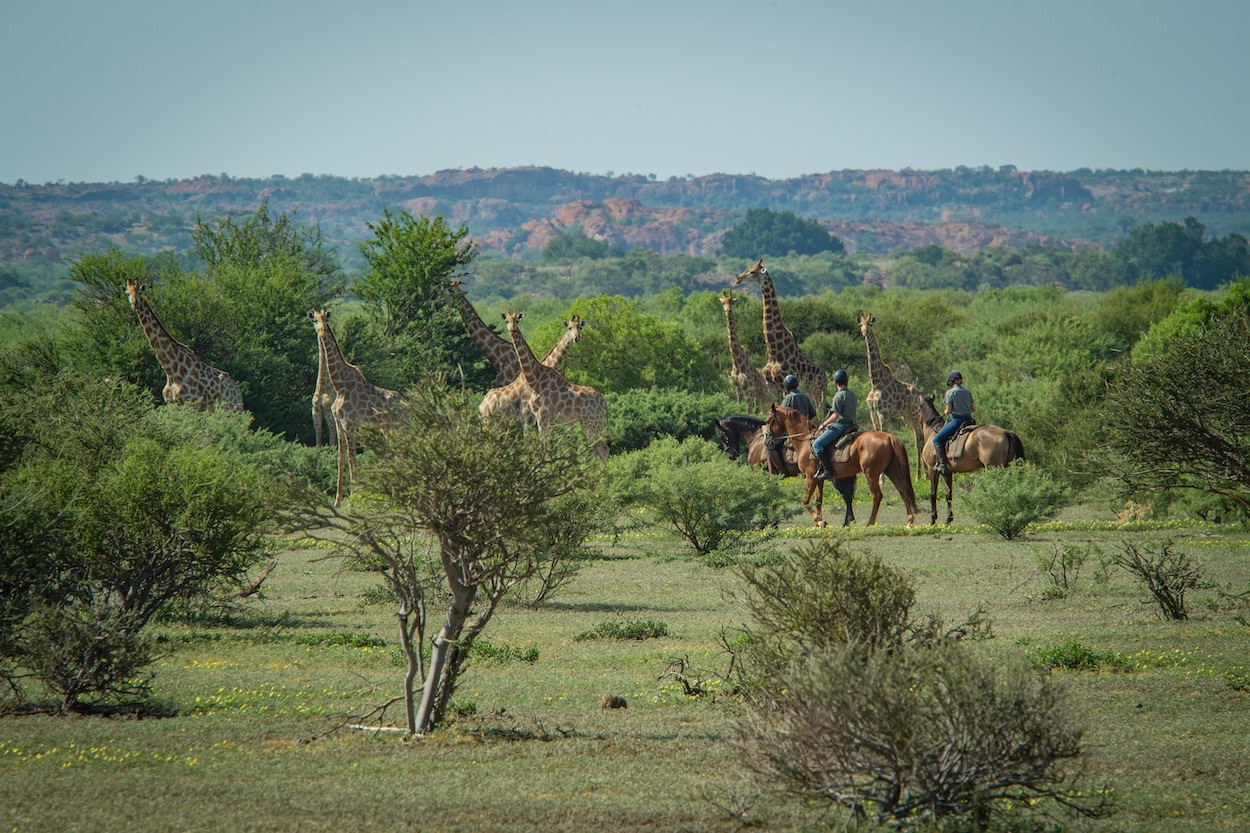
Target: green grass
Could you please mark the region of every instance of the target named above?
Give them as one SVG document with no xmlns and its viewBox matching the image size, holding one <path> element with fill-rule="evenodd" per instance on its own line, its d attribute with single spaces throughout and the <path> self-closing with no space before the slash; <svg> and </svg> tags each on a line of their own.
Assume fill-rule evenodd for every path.
<svg viewBox="0 0 1250 833">
<path fill-rule="evenodd" d="M 153 691 L 163 718 L 12 716 L 0 720 L 0 831 L 537 830 L 737 830 L 737 825 L 702 796 L 723 791 L 739 767 L 725 744 L 730 705 L 687 698 L 664 674 L 671 661 L 685 657 L 694 670 L 723 667 L 716 636 L 740 617 L 723 593 L 734 585 L 732 572 L 673 554 L 673 539 L 633 535 L 619 542 L 600 541 L 577 581 L 543 607 L 503 607 L 485 634 L 492 649 L 474 657 L 454 701 L 469 716 L 425 739 L 336 728 L 398 694 L 402 671 L 391 658 L 398 641 L 391 609 L 364 601 L 377 576 L 344 570 L 316 549 L 287 550 L 264 586 L 266 598 L 226 625 L 163 626 Z M 1202 603 L 1219 588 L 1250 585 L 1247 531 L 1196 525 L 1114 527 L 1103 517 L 1062 518 L 1011 543 L 967 523 L 947 528 L 851 530 L 852 548 L 880 554 L 912 575 L 921 608 L 954 619 L 984 603 L 996 637 L 974 647 L 994 658 L 1027 658 L 1055 647 L 1051 673 L 1064 680 L 1087 727 L 1094 782 L 1114 787 L 1120 812 L 1087 828 L 1094 831 L 1209 831 L 1250 828 L 1250 676 L 1250 629 Z M 1082 572 L 1072 594 L 1047 599 L 1048 577 L 1036 567 L 1038 549 L 1095 543 L 1108 553 L 1123 539 L 1152 542 L 1166 537 L 1201 563 L 1213 589 L 1194 591 L 1190 622 L 1165 622 L 1130 576 L 1121 571 L 1099 584 Z M 785 801 L 760 799 L 751 814 L 771 830 L 814 830 L 811 814 Z M 662 622 L 667 632 L 648 639 L 582 639 L 605 623 Z M 759 558 L 812 536 L 802 517 L 742 558 Z M 624 696 L 627 709 L 600 709 L 603 694 Z M 897 497 L 881 509 L 886 523 L 902 519 Z"/>
</svg>

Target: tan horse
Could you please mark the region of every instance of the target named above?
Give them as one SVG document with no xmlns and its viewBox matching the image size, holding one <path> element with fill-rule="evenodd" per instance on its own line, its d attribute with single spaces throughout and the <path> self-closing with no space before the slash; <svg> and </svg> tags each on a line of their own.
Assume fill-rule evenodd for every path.
<svg viewBox="0 0 1250 833">
<path fill-rule="evenodd" d="M 978 425 L 967 436 L 962 454 L 958 458 L 948 459 L 949 470 L 940 476 L 935 466 L 936 452 L 932 440 L 945 424 L 943 417 L 935 409 L 933 396 L 922 396 L 920 415 L 924 437 L 921 456 L 928 473 L 931 503 L 931 524 L 937 524 L 937 488 L 939 476 L 945 481 L 947 512 L 945 524 L 953 522 L 952 499 L 952 474 L 973 472 L 983 468 L 1005 466 L 1016 460 L 1025 460 L 1022 443 L 1016 434 L 994 425 Z"/>
<path fill-rule="evenodd" d="M 835 462 L 833 472 L 837 480 L 852 479 L 861 472 L 865 475 L 873 501 L 872 510 L 868 525 L 875 524 L 883 495 L 880 485 L 881 474 L 886 475 L 895 486 L 903 500 L 907 514 L 907 525 L 912 526 L 918 507 L 914 493 L 906 448 L 900 440 L 885 432 L 863 432 L 850 443 L 850 456 L 847 462 Z M 774 405 L 767 416 L 766 427 L 777 438 L 788 437 L 796 448 L 798 465 L 807 480 L 803 503 L 818 528 L 827 526 L 822 515 L 824 481 L 814 478 L 820 464 L 811 451 L 813 430 L 807 418 L 795 410 Z M 848 498 L 848 521 L 853 518 Z"/>
</svg>

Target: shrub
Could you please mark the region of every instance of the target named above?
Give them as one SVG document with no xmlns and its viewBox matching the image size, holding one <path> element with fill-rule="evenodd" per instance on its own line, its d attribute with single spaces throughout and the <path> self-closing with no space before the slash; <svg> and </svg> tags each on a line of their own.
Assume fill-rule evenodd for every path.
<svg viewBox="0 0 1250 833">
<path fill-rule="evenodd" d="M 712 445 L 702 440 L 691 438 L 681 443 L 671 439 L 660 440 L 647 449 L 609 461 L 610 488 L 623 508 L 636 508 L 650 514 L 652 523 L 667 526 L 688 542 L 700 556 L 735 544 L 744 532 L 780 522 L 786 501 L 779 480 L 730 462 Z"/>
<path fill-rule="evenodd" d="M 780 682 L 787 693 L 766 710 L 753 711 L 739 722 L 736 742 L 741 759 L 765 785 L 825 808 L 842 807 L 856 820 L 871 815 L 876 824 L 907 828 L 945 818 L 974 816 L 983 821 L 1010 808 L 1055 803 L 1094 817 L 1106 811 L 1105 801 L 1079 788 L 1083 730 L 1073 717 L 1062 688 L 1042 674 L 1017 666 L 1002 667 L 979 659 L 957 643 L 923 647 L 901 645 L 887 651 L 852 643 L 816 653 L 793 665 Z"/>
<path fill-rule="evenodd" d="M 693 436 L 715 442 L 714 422 L 741 409 L 728 395 L 704 395 L 681 390 L 648 388 L 635 389 L 620 393 L 606 393 L 607 413 L 607 431 L 612 440 L 613 453 L 641 450 L 658 438 L 671 437 L 679 441 Z"/>
<path fill-rule="evenodd" d="M 1174 620 L 1186 620 L 1188 616 L 1185 599 L 1186 591 L 1201 586 L 1202 571 L 1200 566 L 1193 565 L 1187 555 L 1172 552 L 1172 541 L 1160 542 L 1156 545 L 1147 544 L 1139 545 L 1126 541 L 1121 544 L 1124 553 L 1111 555 L 1111 563 L 1126 569 L 1136 577 L 1141 585 L 1152 594 L 1164 618 Z"/>
<path fill-rule="evenodd" d="M 1053 543 L 1050 552 L 1039 552 L 1036 559 L 1040 569 L 1047 574 L 1050 582 L 1043 594 L 1044 598 L 1053 599 L 1066 597 L 1074 590 L 1081 570 L 1091 554 L 1102 553 L 1096 545 L 1091 544 L 1083 548 L 1073 545 L 1060 548 L 1058 544 Z"/>
<path fill-rule="evenodd" d="M 1131 661 L 1117 652 L 1093 650 L 1076 640 L 1069 640 L 1060 644 L 1043 647 L 1029 654 L 1029 660 L 1034 667 L 1048 671 L 1053 668 L 1062 668 L 1075 671 L 1086 670 L 1095 670 L 1101 668 L 1123 669 L 1131 666 Z"/>
<path fill-rule="evenodd" d="M 987 469 L 976 474 L 966 496 L 969 511 L 977 521 L 995 531 L 1006 540 L 1012 540 L 1019 535 L 1032 523 L 1054 517 L 1070 501 L 1070 490 L 1040 469 L 1024 461 L 1018 461 L 1009 466 Z"/>
<path fill-rule="evenodd" d="M 621 622 L 613 620 L 606 620 L 592 629 L 582 632 L 574 637 L 574 641 L 584 641 L 598 639 L 633 640 L 641 641 L 647 639 L 662 638 L 670 635 L 667 625 L 663 622 L 648 620 L 628 620 Z"/>
</svg>

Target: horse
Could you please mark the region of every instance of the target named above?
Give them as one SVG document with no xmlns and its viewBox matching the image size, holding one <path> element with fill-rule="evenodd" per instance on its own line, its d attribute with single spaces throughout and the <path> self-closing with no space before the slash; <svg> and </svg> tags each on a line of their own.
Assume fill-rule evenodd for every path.
<svg viewBox="0 0 1250 833">
<path fill-rule="evenodd" d="M 753 472 L 766 465 L 768 472 L 786 477 L 799 476 L 798 466 L 786 462 L 785 456 L 777 445 L 771 442 L 764 428 L 765 420 L 756 417 L 741 415 L 731 415 L 715 422 L 714 426 L 716 434 L 729 461 L 736 461 L 741 455 L 741 446 L 745 443 L 747 451 L 747 463 Z"/>
<path fill-rule="evenodd" d="M 885 432 L 872 431 L 859 434 L 849 444 L 849 459 L 845 462 L 835 462 L 833 471 L 839 481 L 849 480 L 853 491 L 855 475 L 861 472 L 865 475 L 874 502 L 868 525 L 875 525 L 883 495 L 880 486 L 880 478 L 884 473 L 895 486 L 903 500 L 907 514 L 907 526 L 912 526 L 918 507 L 912 484 L 910 467 L 905 446 L 894 436 Z M 817 528 L 828 526 L 823 519 L 823 482 L 814 476 L 820 465 L 811 449 L 813 431 L 809 420 L 797 411 L 773 405 L 768 416 L 765 427 L 777 438 L 789 438 L 796 448 L 798 466 L 806 478 L 803 502 Z M 842 492 L 847 504 L 847 514 L 843 526 L 853 520 L 851 501 L 847 491 Z"/>
<path fill-rule="evenodd" d="M 1013 433 L 994 425 L 977 425 L 967 436 L 962 454 L 957 459 L 948 459 L 949 470 L 941 476 L 945 483 L 948 514 L 945 523 L 949 524 L 953 522 L 952 499 L 952 474 L 972 472 L 983 468 L 1007 466 L 1014 461 L 1026 459 L 1020 437 Z M 921 457 L 928 471 L 931 503 L 931 524 L 937 524 L 937 489 L 939 474 L 936 468 L 936 450 L 931 441 L 946 423 L 938 413 L 932 396 L 921 396 L 920 415 L 924 439 Z"/>
</svg>

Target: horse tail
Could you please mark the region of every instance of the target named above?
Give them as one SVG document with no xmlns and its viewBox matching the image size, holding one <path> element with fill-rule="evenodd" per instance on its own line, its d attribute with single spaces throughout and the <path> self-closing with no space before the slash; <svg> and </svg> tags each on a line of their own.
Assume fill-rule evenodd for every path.
<svg viewBox="0 0 1250 833">
<path fill-rule="evenodd" d="M 1007 463 L 1011 463 L 1015 460 L 1025 461 L 1025 455 L 1022 443 L 1019 436 L 1012 432 L 1005 432 L 1009 445 Z"/>
<path fill-rule="evenodd" d="M 885 473 L 895 485 L 903 499 L 909 515 L 919 513 L 918 503 L 914 492 L 909 461 L 906 446 L 896 437 L 889 435 L 892 457 L 886 468 Z"/>
</svg>

